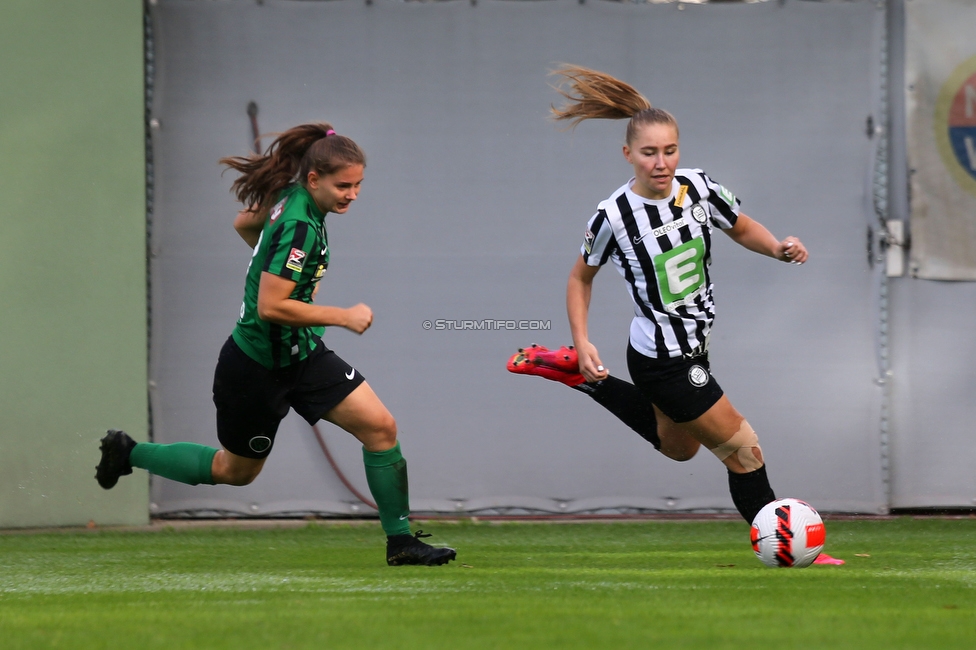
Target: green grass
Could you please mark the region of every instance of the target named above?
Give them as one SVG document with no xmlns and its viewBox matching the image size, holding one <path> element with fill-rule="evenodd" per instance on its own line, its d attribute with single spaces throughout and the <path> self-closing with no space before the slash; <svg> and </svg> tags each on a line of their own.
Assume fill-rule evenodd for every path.
<svg viewBox="0 0 976 650">
<path fill-rule="evenodd" d="M 424 526 L 437 542 L 457 546 L 460 562 L 444 567 L 385 567 L 382 534 L 376 524 L 322 525 L 264 530 L 187 529 L 152 532 L 86 532 L 0 536 L 0 646 L 4 648 L 426 648 L 745 648 L 762 643 L 774 648 L 976 648 L 976 519 L 900 519 L 879 521 L 828 521 L 828 551 L 848 561 L 844 567 L 816 566 L 801 570 L 766 569 L 752 556 L 745 524 L 730 521 L 567 524 L 484 524 L 433 522 Z"/>
</svg>

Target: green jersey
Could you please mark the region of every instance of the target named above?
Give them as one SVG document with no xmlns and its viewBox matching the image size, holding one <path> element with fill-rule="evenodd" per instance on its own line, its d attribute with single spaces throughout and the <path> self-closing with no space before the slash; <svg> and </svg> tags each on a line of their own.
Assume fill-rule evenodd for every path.
<svg viewBox="0 0 976 650">
<path fill-rule="evenodd" d="M 330 255 L 325 225 L 325 218 L 306 189 L 300 185 L 294 185 L 283 191 L 278 202 L 271 210 L 254 251 L 247 272 L 244 299 L 241 307 L 240 316 L 232 335 L 238 346 L 249 356 L 269 369 L 283 367 L 305 359 L 316 346 L 326 327 L 292 327 L 261 320 L 256 312 L 261 274 L 267 272 L 297 282 L 290 299 L 311 303 L 315 287 L 327 269 Z"/>
</svg>

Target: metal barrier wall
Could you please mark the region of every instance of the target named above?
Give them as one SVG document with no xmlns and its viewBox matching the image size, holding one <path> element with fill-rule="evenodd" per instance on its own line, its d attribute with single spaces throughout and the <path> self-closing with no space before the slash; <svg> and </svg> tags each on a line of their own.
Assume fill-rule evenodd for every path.
<svg viewBox="0 0 976 650">
<path fill-rule="evenodd" d="M 142 8 L 139 3 L 98 0 L 82 3 L 41 1 L 5 2 L 0 12 L 0 192 L 5 197 L 0 209 L 0 480 L 0 528 L 82 525 L 143 524 L 148 521 L 149 482 L 145 476 L 131 477 L 125 488 L 105 492 L 93 479 L 100 438 L 108 427 L 125 427 L 138 441 L 147 439 L 145 247 L 142 74 Z"/>
<path fill-rule="evenodd" d="M 682 165 L 702 168 L 742 198 L 745 210 L 779 236 L 798 235 L 812 251 L 812 261 L 798 269 L 749 253 L 718 234 L 712 271 L 719 309 L 711 352 L 714 374 L 760 435 L 777 494 L 805 498 L 823 510 L 877 512 L 888 507 L 879 440 L 882 398 L 876 353 L 879 269 L 868 265 L 864 232 L 875 219 L 871 198 L 875 142 L 864 126 L 878 108 L 880 39 L 885 14 L 874 2 L 682 6 L 560 0 L 428 3 L 358 2 L 197 2 L 162 0 L 153 9 L 157 65 L 154 104 L 155 195 L 151 365 L 155 440 L 216 442 L 210 387 L 217 352 L 234 325 L 250 252 L 230 228 L 236 208 L 216 160 L 249 150 L 248 102 L 257 102 L 261 129 L 271 133 L 305 121 L 327 120 L 362 145 L 370 160 L 361 197 L 346 215 L 328 219 L 333 258 L 318 301 L 325 304 L 369 303 L 377 318 L 362 338 L 333 328 L 325 342 L 362 372 L 399 421 L 415 512 L 554 512 L 731 509 L 724 468 L 706 451 L 686 464 L 667 460 L 585 396 L 548 381 L 506 373 L 505 360 L 522 344 L 568 344 L 563 291 L 586 222 L 598 203 L 631 176 L 621 154 L 624 123 L 585 123 L 574 132 L 562 132 L 547 120 L 548 105 L 556 100 L 545 73 L 562 61 L 604 70 L 629 81 L 681 122 Z M 154 513 L 345 514 L 367 511 L 333 474 L 304 420 L 288 417 L 262 475 L 248 488 L 192 487 L 153 479 Z M 590 333 L 612 373 L 627 378 L 624 353 L 632 310 L 622 279 L 609 267 L 596 278 Z M 320 426 L 342 470 L 365 492 L 359 446 L 350 436 L 324 423 Z M 550 327 L 526 331 L 424 329 L 438 321 L 536 320 Z"/>
</svg>

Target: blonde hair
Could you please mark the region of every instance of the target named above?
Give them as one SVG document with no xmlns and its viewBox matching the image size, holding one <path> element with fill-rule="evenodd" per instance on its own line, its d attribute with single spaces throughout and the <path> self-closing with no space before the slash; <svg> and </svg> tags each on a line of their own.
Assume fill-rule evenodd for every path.
<svg viewBox="0 0 976 650">
<path fill-rule="evenodd" d="M 669 124 L 678 132 L 677 120 L 668 111 L 652 107 L 651 103 L 632 86 L 608 74 L 574 65 L 565 65 L 549 73 L 559 78 L 553 88 L 568 101 L 562 107 L 550 106 L 553 118 L 558 121 L 568 121 L 573 128 L 586 119 L 629 119 L 626 134 L 626 142 L 631 144 L 639 127 L 648 124 Z M 564 89 L 568 84 L 569 90 Z"/>
<path fill-rule="evenodd" d="M 231 189 L 242 203 L 250 209 L 267 209 L 275 202 L 279 192 L 295 182 L 305 185 L 309 171 L 313 170 L 322 176 L 334 173 L 350 165 L 359 164 L 365 166 L 366 162 L 365 154 L 352 139 L 336 134 L 329 123 L 314 123 L 296 126 L 279 135 L 263 155 L 238 156 L 221 158 L 219 162 L 242 175 L 234 181 Z"/>
</svg>

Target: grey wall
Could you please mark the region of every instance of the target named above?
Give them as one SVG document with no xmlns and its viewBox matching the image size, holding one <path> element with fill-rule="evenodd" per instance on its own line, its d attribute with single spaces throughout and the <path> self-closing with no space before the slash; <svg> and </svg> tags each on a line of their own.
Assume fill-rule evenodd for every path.
<svg viewBox="0 0 976 650">
<path fill-rule="evenodd" d="M 891 301 L 891 506 L 895 508 L 976 507 L 976 447 L 973 443 L 976 418 L 976 373 L 972 361 L 976 356 L 976 338 L 972 334 L 971 323 L 976 322 L 976 287 L 973 283 L 928 281 L 907 276 L 889 279 Z M 907 181 L 908 174 L 904 125 L 907 89 L 905 79 L 905 0 L 891 0 L 890 5 L 891 64 L 892 142 L 890 180 L 890 217 L 910 223 Z"/>
<path fill-rule="evenodd" d="M 976 378 L 972 360 L 976 357 L 976 346 L 970 324 L 976 320 L 976 285 L 971 283 L 937 282 L 900 278 L 892 283 L 892 298 L 895 308 L 892 323 L 893 355 L 892 376 L 892 508 L 941 507 L 976 507 L 976 447 L 972 444 L 976 409 L 973 398 Z"/>
<path fill-rule="evenodd" d="M 564 133 L 546 120 L 553 94 L 545 72 L 564 61 L 617 74 L 676 115 L 681 125 L 682 164 L 702 168 L 743 198 L 744 210 L 780 236 L 799 235 L 812 252 L 811 262 L 797 269 L 749 253 L 718 234 L 713 271 L 719 312 L 711 348 L 714 374 L 760 434 L 776 492 L 806 499 L 825 510 L 876 512 L 886 506 L 878 449 L 880 401 L 875 353 L 876 277 L 867 265 L 864 243 L 874 142 L 865 136 L 865 120 L 876 108 L 878 34 L 883 13 L 872 2 L 684 6 L 565 1 L 400 3 L 339 2 L 159 2 L 153 12 L 157 38 L 156 220 L 154 224 L 152 376 L 155 440 L 216 442 L 209 386 L 218 350 L 234 325 L 250 252 L 230 228 L 236 208 L 216 159 L 248 150 L 247 101 L 258 101 L 262 131 L 278 131 L 303 121 L 328 120 L 364 147 L 370 160 L 361 197 L 346 216 L 328 218 L 333 261 L 317 301 L 341 306 L 366 301 L 377 317 L 364 337 L 334 329 L 325 341 L 363 373 L 397 418 L 409 464 L 413 509 L 443 511 L 518 508 L 568 512 L 599 508 L 730 508 L 724 469 L 707 451 L 685 464 L 670 462 L 587 398 L 554 383 L 507 374 L 504 363 L 517 347 L 534 341 L 554 347 L 569 342 L 563 291 L 586 222 L 597 204 L 631 175 L 620 153 L 624 124 L 590 122 Z M 153 480 L 154 511 L 350 512 L 355 500 L 332 474 L 305 422 L 289 415 L 262 476 L 247 488 L 197 487 Z M 613 374 L 627 377 L 623 354 L 632 310 L 622 281 L 609 266 L 597 277 L 589 332 Z M 551 320 L 548 332 L 424 330 L 423 320 L 488 318 Z M 365 491 L 358 443 L 330 425 L 321 426 L 343 469 Z"/>
</svg>

